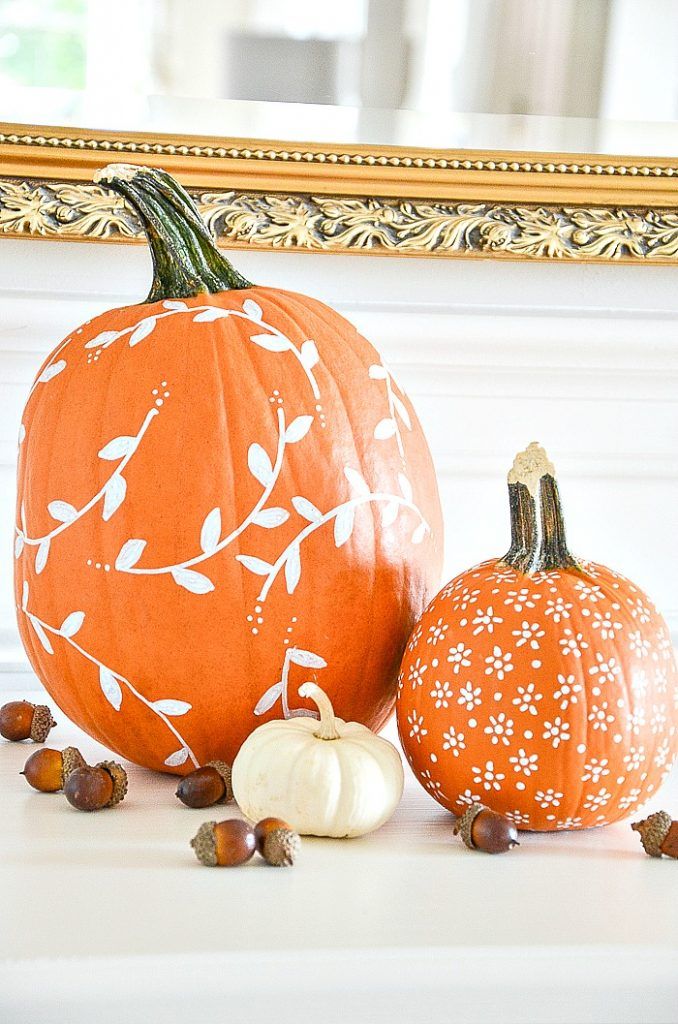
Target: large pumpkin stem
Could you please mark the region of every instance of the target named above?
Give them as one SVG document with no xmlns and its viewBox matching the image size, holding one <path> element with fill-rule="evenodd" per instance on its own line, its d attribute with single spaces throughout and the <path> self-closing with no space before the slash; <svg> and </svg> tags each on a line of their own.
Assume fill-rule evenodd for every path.
<svg viewBox="0 0 678 1024">
<path fill-rule="evenodd" d="M 511 545 L 503 561 L 525 574 L 560 568 L 579 568 L 577 561 L 570 553 L 567 547 L 564 522 L 554 468 L 542 447 L 533 441 L 526 450 L 518 454 L 508 475 L 508 483 L 511 525 Z"/>
<path fill-rule="evenodd" d="M 251 287 L 250 283 L 236 271 L 216 246 L 191 197 L 170 175 L 160 169 L 126 164 L 111 164 L 95 173 L 94 182 L 107 186 L 124 197 L 140 219 L 150 246 L 153 263 L 153 284 L 146 303 L 168 298 L 181 298 Z"/>
</svg>

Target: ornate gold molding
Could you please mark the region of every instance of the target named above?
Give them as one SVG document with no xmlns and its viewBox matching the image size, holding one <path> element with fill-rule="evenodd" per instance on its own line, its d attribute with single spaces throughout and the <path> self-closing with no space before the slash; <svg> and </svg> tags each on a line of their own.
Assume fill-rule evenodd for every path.
<svg viewBox="0 0 678 1024">
<path fill-rule="evenodd" d="M 420 256 L 474 256 L 652 263 L 678 262 L 678 210 L 652 208 L 571 206 L 556 204 L 526 204 L 317 194 L 203 189 L 194 187 L 190 190 L 219 241 L 229 247 L 296 249 L 324 252 L 352 252 Z M 139 225 L 123 200 L 97 186 L 75 182 L 0 178 L 0 234 L 68 240 L 136 241 L 141 238 Z"/>
</svg>

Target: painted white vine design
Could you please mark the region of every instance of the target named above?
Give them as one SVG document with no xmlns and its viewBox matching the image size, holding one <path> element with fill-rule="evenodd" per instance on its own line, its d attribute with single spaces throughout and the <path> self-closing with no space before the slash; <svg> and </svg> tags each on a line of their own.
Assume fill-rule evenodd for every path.
<svg viewBox="0 0 678 1024">
<path fill-rule="evenodd" d="M 320 391 L 312 369 L 320 361 L 316 343 L 311 340 L 305 340 L 299 349 L 283 332 L 263 319 L 263 310 L 253 299 L 245 299 L 241 310 L 224 308 L 213 305 L 189 306 L 180 300 L 168 300 L 162 303 L 166 312 L 152 314 L 118 331 L 110 330 L 101 333 L 87 342 L 84 348 L 105 350 L 121 338 L 129 335 L 129 346 L 134 347 L 150 335 L 159 320 L 181 314 L 191 314 L 193 323 L 205 323 L 232 317 L 248 321 L 266 332 L 250 335 L 250 341 L 262 348 L 275 353 L 291 352 L 300 364 L 308 380 L 315 398 L 320 398 Z"/>
<path fill-rule="evenodd" d="M 189 760 L 198 768 L 199 762 L 188 744 L 170 719 L 182 716 L 192 709 L 191 703 L 170 698 L 150 701 L 124 676 L 103 663 L 73 639 L 84 623 L 85 615 L 84 611 L 74 611 L 67 615 L 60 627 L 51 626 L 28 609 L 29 589 L 28 581 L 24 581 L 23 585 L 21 609 L 26 616 L 44 650 L 50 655 L 54 653 L 50 635 L 62 638 L 84 658 L 98 668 L 100 688 L 107 701 L 116 712 L 120 711 L 123 700 L 123 687 L 162 721 L 179 743 L 180 747 L 163 760 L 167 767 L 177 767 Z"/>
<path fill-rule="evenodd" d="M 308 668 L 321 669 L 327 667 L 327 662 L 320 656 L 312 652 L 295 647 L 291 647 L 286 650 L 281 673 L 281 679 L 268 689 L 259 700 L 254 710 L 255 716 L 261 716 L 271 709 L 280 698 L 284 718 L 303 717 L 319 718 L 318 713 L 309 709 L 290 709 L 288 690 L 290 668 L 292 664 Z"/>
<path fill-rule="evenodd" d="M 345 465 L 344 473 L 354 492 L 354 497 L 323 513 L 311 502 L 303 496 L 292 497 L 293 507 L 308 523 L 285 548 L 273 564 L 258 557 L 244 554 L 236 557 L 251 573 L 267 577 L 256 600 L 264 603 L 278 574 L 284 569 L 288 594 L 294 593 L 301 577 L 301 545 L 313 533 L 334 519 L 334 542 L 338 549 L 350 539 L 354 529 L 356 508 L 367 503 L 383 502 L 385 506 L 381 516 L 382 527 L 387 527 L 393 524 L 402 508 L 413 511 L 420 520 L 411 537 L 412 544 L 419 544 L 431 530 L 429 525 L 412 499 L 413 495 L 411 483 L 404 474 L 399 473 L 398 478 L 402 494 L 398 495 L 384 492 L 372 492 L 361 474 L 351 467 Z"/>
<path fill-rule="evenodd" d="M 33 537 L 28 534 L 24 505 L 21 506 L 21 526 L 15 526 L 15 557 L 19 558 L 26 546 L 36 546 L 35 571 L 39 575 L 46 565 L 52 540 L 80 519 L 103 500 L 102 517 L 105 522 L 109 520 L 125 499 L 127 490 L 126 480 L 123 473 L 154 418 L 160 413 L 156 407 L 148 411 L 136 435 L 121 435 L 108 442 L 98 453 L 100 459 L 110 461 L 120 460 L 116 468 L 108 479 L 95 495 L 79 509 L 68 502 L 60 499 L 50 501 L 48 505 L 49 515 L 60 524 L 42 536 Z"/>
<path fill-rule="evenodd" d="M 408 430 L 412 430 L 411 417 L 403 401 L 393 390 L 395 383 L 388 369 L 381 362 L 370 366 L 368 372 L 371 379 L 384 381 L 386 389 L 389 411 L 389 416 L 380 420 L 375 427 L 373 435 L 376 440 L 386 440 L 395 437 L 400 456 L 404 459 L 404 449 L 399 421 L 403 423 Z"/>
</svg>

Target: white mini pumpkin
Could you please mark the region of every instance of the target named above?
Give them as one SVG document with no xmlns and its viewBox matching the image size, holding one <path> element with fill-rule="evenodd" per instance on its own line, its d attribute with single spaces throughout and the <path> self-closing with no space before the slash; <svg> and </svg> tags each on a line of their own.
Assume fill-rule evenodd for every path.
<svg viewBox="0 0 678 1024">
<path fill-rule="evenodd" d="M 253 822 L 269 816 L 282 818 L 299 834 L 334 837 L 355 837 L 377 829 L 391 817 L 402 795 L 404 780 L 401 757 L 395 747 L 360 724 L 336 718 L 329 698 L 317 684 L 306 682 L 299 690 L 299 696 L 311 698 L 319 708 L 321 718 L 299 717 L 268 722 L 256 729 L 243 744 L 232 767 L 232 784 L 235 798 L 243 813 Z"/>
</svg>

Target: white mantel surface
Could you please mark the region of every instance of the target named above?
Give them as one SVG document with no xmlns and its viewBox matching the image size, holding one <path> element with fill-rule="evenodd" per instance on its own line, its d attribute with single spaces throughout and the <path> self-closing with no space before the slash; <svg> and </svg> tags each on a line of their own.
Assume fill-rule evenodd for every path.
<svg viewBox="0 0 678 1024">
<path fill-rule="evenodd" d="M 470 1021 L 497 1024 L 673 1024 L 678 1018 L 678 863 L 647 858 L 628 823 L 575 833 L 521 834 L 521 848 L 496 858 L 466 850 L 452 834 L 452 817 L 429 798 L 407 770 L 406 793 L 393 819 L 377 833 L 355 840 L 304 839 L 301 858 L 293 869 L 272 869 L 258 858 L 240 869 L 209 869 L 199 866 L 188 843 L 201 821 L 238 814 L 235 806 L 195 811 L 181 806 L 174 795 L 177 780 L 129 766 L 130 794 L 118 808 L 89 815 L 72 810 L 62 795 L 35 794 L 18 774 L 34 746 L 0 741 L 0 1014 L 1 1024 L 219 1024 L 269 1020 L 278 1024 L 444 1024 Z M 90 763 L 108 754 L 55 711 L 58 725 L 48 740 L 52 746 L 78 745 Z M 647 809 L 665 808 L 678 816 L 678 771 Z"/>
</svg>

